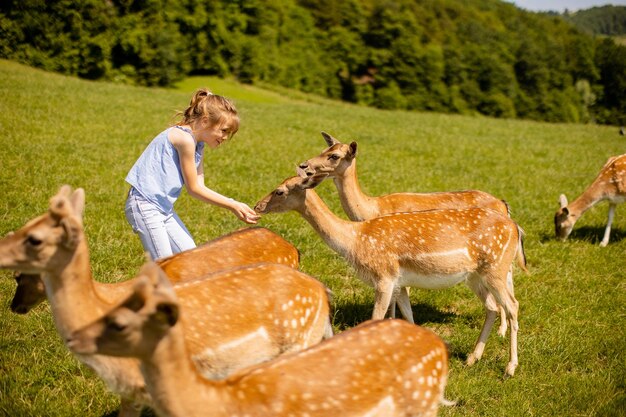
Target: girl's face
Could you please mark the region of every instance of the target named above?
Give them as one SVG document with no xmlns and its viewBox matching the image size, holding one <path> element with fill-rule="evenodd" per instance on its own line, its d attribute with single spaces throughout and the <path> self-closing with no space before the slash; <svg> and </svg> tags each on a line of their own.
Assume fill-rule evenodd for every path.
<svg viewBox="0 0 626 417">
<path fill-rule="evenodd" d="M 203 128 L 199 131 L 196 132 L 198 140 L 206 143 L 206 145 L 213 149 L 217 148 L 220 145 L 229 138 L 233 129 L 230 122 L 225 122 L 212 125 L 208 123 L 203 123 Z"/>
</svg>

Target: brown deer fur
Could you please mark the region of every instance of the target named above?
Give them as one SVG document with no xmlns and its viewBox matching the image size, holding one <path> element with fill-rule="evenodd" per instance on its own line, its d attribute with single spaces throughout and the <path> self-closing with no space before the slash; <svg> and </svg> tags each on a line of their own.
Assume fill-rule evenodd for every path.
<svg viewBox="0 0 626 417">
<path fill-rule="evenodd" d="M 198 327 L 185 333 L 188 352 L 202 373 L 208 377 L 222 377 L 236 367 L 250 365 L 251 361 L 266 360 L 277 354 L 310 346 L 329 334 L 328 299 L 326 289 L 321 283 L 297 270 L 280 264 L 258 264 L 211 275 L 208 279 L 200 279 L 179 284 L 176 290 L 187 320 Z M 51 200 L 48 212 L 32 220 L 19 230 L 0 240 L 0 268 L 42 274 L 54 321 L 60 336 L 64 339 L 77 329 L 99 318 L 114 306 L 94 283 L 91 273 L 88 248 L 82 225 L 84 193 L 81 188 L 73 192 L 65 185 Z M 78 355 L 78 359 L 92 368 L 107 384 L 110 389 L 122 396 L 121 415 L 138 415 L 140 411 L 138 404 L 151 404 L 137 360 L 99 355 Z M 133 285 L 126 282 L 127 290 L 131 291 Z"/>
<path fill-rule="evenodd" d="M 399 288 L 410 286 L 429 289 L 445 288 L 465 281 L 481 300 L 487 311 L 484 325 L 473 353 L 467 359 L 471 365 L 482 356 L 487 337 L 495 320 L 499 305 L 503 307 L 511 328 L 510 341 L 510 358 L 506 372 L 512 376 L 518 363 L 517 353 L 518 303 L 513 294 L 512 264 L 516 256 L 519 265 L 525 270 L 520 227 L 508 217 L 488 209 L 474 208 L 459 210 L 434 210 L 419 212 L 390 214 L 361 222 L 346 221 L 333 214 L 313 190 L 323 179 L 326 174 L 317 174 L 310 177 L 292 177 L 285 180 L 273 191 L 256 204 L 255 210 L 261 214 L 294 210 L 307 220 L 328 245 L 347 260 L 355 269 L 360 279 L 375 288 L 375 303 L 372 319 L 383 319 L 394 293 L 404 318 L 413 321 L 410 301 Z"/>
<path fill-rule="evenodd" d="M 559 199 L 560 207 L 554 218 L 556 238 L 564 241 L 568 238 L 576 222 L 582 215 L 587 210 L 601 201 L 608 200 L 609 206 L 607 225 L 600 246 L 604 247 L 608 244 L 610 236 L 611 228 L 614 217 L 616 206 L 626 201 L 626 154 L 610 157 L 601 170 L 591 185 L 577 198 L 569 205 L 566 196 L 562 194 Z"/>
<path fill-rule="evenodd" d="M 184 334 L 189 330 L 184 311 L 180 311 L 176 296 L 161 275 L 155 287 L 153 269 L 145 271 L 145 280 L 137 283 L 135 292 L 127 301 L 98 320 L 73 334 L 67 346 L 81 354 L 103 353 L 114 355 L 130 355 L 140 359 L 149 390 L 155 400 L 156 410 L 161 417 L 190 417 L 210 415 L 216 417 L 245 416 L 249 417 L 286 416 L 329 417 L 383 417 L 436 416 L 446 382 L 448 364 L 446 348 L 442 340 L 430 331 L 400 320 L 373 321 L 357 326 L 304 351 L 281 356 L 273 360 L 236 373 L 222 381 L 208 381 L 201 378 L 189 361 Z"/>
</svg>

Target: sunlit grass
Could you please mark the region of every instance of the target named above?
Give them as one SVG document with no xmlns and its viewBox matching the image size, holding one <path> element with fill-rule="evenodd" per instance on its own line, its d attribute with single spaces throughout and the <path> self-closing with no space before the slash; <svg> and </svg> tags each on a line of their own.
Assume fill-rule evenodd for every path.
<svg viewBox="0 0 626 417">
<path fill-rule="evenodd" d="M 552 220 L 560 192 L 573 199 L 589 185 L 608 157 L 626 152 L 626 143 L 616 127 L 556 124 L 418 113 L 381 111 L 252 87 L 212 78 L 194 78 L 180 84 L 177 90 L 151 89 L 83 81 L 30 69 L 7 61 L 0 61 L 0 187 L 0 234 L 5 234 L 46 210 L 48 200 L 63 183 L 85 188 L 87 197 L 85 224 L 94 274 L 97 280 L 116 281 L 132 276 L 143 261 L 141 245 L 124 219 L 125 175 L 146 144 L 187 105 L 191 92 L 202 85 L 234 99 L 241 113 L 242 126 L 231 142 L 206 155 L 205 169 L 208 186 L 252 205 L 288 176 L 293 175 L 296 164 L 320 152 L 326 146 L 319 132 L 323 130 L 344 141 L 358 141 L 359 182 L 367 193 L 374 195 L 398 191 L 428 191 L 482 189 L 508 201 L 515 219 L 525 229 L 529 274 L 515 273 L 516 295 L 520 303 L 520 366 L 514 379 L 503 379 L 508 353 L 507 341 L 492 333 L 483 359 L 471 369 L 463 366 L 482 326 L 483 312 L 479 301 L 464 285 L 441 291 L 411 291 L 416 321 L 435 330 L 451 345 L 451 371 L 446 397 L 460 401 L 458 407 L 441 409 L 444 416 L 622 416 L 626 401 L 625 387 L 626 221 L 622 207 L 618 208 L 609 247 L 598 247 L 606 221 L 606 203 L 589 210 L 580 220 L 568 242 L 554 241 Z M 67 352 L 56 332 L 46 304 L 25 317 L 12 314 L 7 310 L 15 286 L 9 271 L 0 274 L 0 415 L 21 416 L 100 416 L 117 411 L 118 402 L 93 373 L 80 364 Z M 360 282 L 344 260 L 327 247 L 304 220 L 294 213 L 268 215 L 259 222 L 294 243 L 301 252 L 301 269 L 327 284 L 334 292 L 333 313 L 335 330 L 341 331 L 369 318 L 373 305 L 373 291 Z M 209 240 L 245 225 L 228 212 L 197 202 L 184 194 L 176 208 L 198 242 Z M 344 217 L 332 182 L 321 184 L 318 192 L 336 214 Z"/>
</svg>

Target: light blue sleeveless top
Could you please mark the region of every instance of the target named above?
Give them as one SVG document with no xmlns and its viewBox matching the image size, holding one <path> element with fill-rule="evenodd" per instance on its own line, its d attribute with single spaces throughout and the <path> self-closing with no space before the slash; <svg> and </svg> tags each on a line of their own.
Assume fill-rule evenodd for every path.
<svg viewBox="0 0 626 417">
<path fill-rule="evenodd" d="M 191 130 L 176 126 L 165 130 L 155 137 L 132 167 L 125 179 L 132 187 L 130 193 L 137 192 L 147 200 L 157 206 L 165 214 L 172 213 L 174 203 L 182 191 L 184 184 L 179 155 L 172 143 L 168 139 L 168 133 L 173 128 L 178 128 L 191 134 Z M 195 148 L 195 164 L 197 169 L 201 162 L 204 150 L 204 142 L 198 142 Z"/>
</svg>

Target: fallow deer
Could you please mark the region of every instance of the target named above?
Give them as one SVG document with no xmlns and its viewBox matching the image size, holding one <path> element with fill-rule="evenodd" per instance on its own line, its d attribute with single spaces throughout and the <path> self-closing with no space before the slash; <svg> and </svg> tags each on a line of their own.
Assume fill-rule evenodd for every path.
<svg viewBox="0 0 626 417">
<path fill-rule="evenodd" d="M 298 176 L 286 179 L 273 191 L 256 204 L 255 210 L 261 214 L 294 210 L 306 219 L 327 244 L 351 264 L 362 281 L 375 288 L 375 303 L 372 319 L 383 319 L 394 293 L 402 315 L 412 323 L 413 319 L 409 298 L 399 288 L 410 286 L 427 289 L 442 289 L 464 281 L 482 301 L 486 309 L 486 318 L 474 350 L 466 362 L 471 365 L 482 356 L 488 335 L 493 325 L 500 305 L 504 308 L 510 327 L 510 359 L 506 369 L 507 374 L 513 375 L 518 363 L 517 349 L 518 303 L 513 292 L 512 263 L 515 258 L 522 269 L 526 270 L 522 242 L 522 234 L 518 225 L 508 217 L 485 208 L 453 209 L 391 214 L 360 222 L 347 221 L 338 217 L 326 206 L 313 189 L 324 179 L 325 173 L 303 178 Z"/>
<path fill-rule="evenodd" d="M 278 264 L 256 264 L 213 274 L 207 278 L 179 283 L 176 289 L 190 329 L 185 335 L 189 354 L 201 373 L 207 377 L 223 377 L 235 368 L 268 359 L 280 353 L 307 347 L 331 335 L 326 288 L 318 281 L 293 268 Z M 72 193 L 70 187 L 64 186 L 51 200 L 48 212 L 30 221 L 20 229 L 0 240 L 0 269 L 9 269 L 42 275 L 55 324 L 60 335 L 64 340 L 74 331 L 100 317 L 132 290 L 132 281 L 124 282 L 128 291 L 114 302 L 108 301 L 111 297 L 103 295 L 102 287 L 96 287 L 92 278 L 87 243 L 83 228 L 84 190 L 78 189 Z M 99 355 L 78 355 L 79 360 L 92 368 L 122 400 L 120 415 L 139 416 L 141 404 L 151 404 L 137 360 Z"/>
<path fill-rule="evenodd" d="M 564 193 L 559 198 L 560 207 L 554 218 L 556 238 L 564 241 L 568 238 L 576 222 L 585 211 L 601 201 L 608 200 L 609 206 L 607 225 L 600 246 L 605 247 L 609 241 L 612 223 L 615 215 L 616 206 L 626 201 L 626 154 L 615 156 L 609 158 L 591 185 L 577 198 L 570 205 Z"/>
<path fill-rule="evenodd" d="M 354 221 L 362 221 L 388 214 L 402 212 L 422 211 L 436 209 L 460 209 L 472 207 L 481 207 L 488 208 L 508 216 L 509 212 L 508 205 L 502 200 L 495 197 L 488 193 L 477 190 L 471 190 L 448 192 L 416 193 L 408 192 L 387 194 L 380 196 L 370 196 L 363 193 L 357 178 L 356 158 L 357 154 L 357 143 L 353 141 L 349 144 L 342 143 L 326 132 L 321 132 L 328 146 L 321 154 L 298 165 L 303 175 L 310 176 L 317 173 L 328 173 L 328 178 L 332 178 L 337 189 L 342 206 L 348 218 Z"/>
<path fill-rule="evenodd" d="M 509 207 L 505 201 L 497 198 L 488 193 L 477 190 L 471 190 L 447 192 L 419 193 L 410 192 L 394 193 L 378 196 L 369 196 L 362 191 L 357 176 L 356 158 L 357 154 L 357 143 L 353 141 L 349 144 L 342 143 L 326 132 L 321 133 L 328 146 L 321 154 L 304 162 L 299 165 L 302 175 L 310 176 L 316 173 L 328 173 L 328 178 L 332 178 L 337 189 L 342 206 L 348 218 L 354 221 L 367 220 L 387 214 L 402 212 L 422 211 L 436 209 L 460 209 L 472 207 L 485 207 L 509 216 Z M 506 316 L 501 308 L 501 323 L 498 331 L 499 335 L 504 336 L 506 332 Z M 395 317 L 395 304 L 392 300 L 391 307 L 391 316 Z M 408 287 L 404 290 L 408 293 Z"/>
<path fill-rule="evenodd" d="M 265 228 L 257 227 L 247 227 L 219 237 L 195 248 L 156 261 L 166 273 L 172 282 L 195 278 L 229 268 L 264 262 L 283 264 L 297 269 L 299 265 L 299 252 L 293 245 L 277 234 Z M 17 287 L 11 305 L 11 310 L 19 314 L 25 314 L 46 299 L 45 285 L 38 274 L 26 274 L 16 273 Z M 128 283 L 123 282 L 113 283 L 105 283 L 94 281 L 94 285 L 101 296 L 111 302 L 117 301 L 129 291 Z"/>
<path fill-rule="evenodd" d="M 153 263 L 152 270 L 146 269 L 144 279 L 136 283 L 135 291 L 127 300 L 93 323 L 73 333 L 67 346 L 80 355 L 101 354 L 137 357 L 140 361 L 148 388 L 154 399 L 157 413 L 162 417 L 190 417 L 210 415 L 216 417 L 246 416 L 251 417 L 280 417 L 297 416 L 320 417 L 383 417 L 436 416 L 446 383 L 448 366 L 447 352 L 443 341 L 431 331 L 400 320 L 371 321 L 357 326 L 304 351 L 281 356 L 273 360 L 238 372 L 221 381 L 210 381 L 202 379 L 187 359 L 189 355 L 184 334 L 188 332 L 190 321 L 185 319 L 186 310 L 180 306 L 166 278 Z"/>
</svg>

